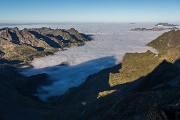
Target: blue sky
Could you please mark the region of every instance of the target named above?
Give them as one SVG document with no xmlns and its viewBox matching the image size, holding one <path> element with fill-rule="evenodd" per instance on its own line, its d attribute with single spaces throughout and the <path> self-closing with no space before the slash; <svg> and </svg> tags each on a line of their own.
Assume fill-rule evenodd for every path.
<svg viewBox="0 0 180 120">
<path fill-rule="evenodd" d="M 50 23 L 71 22 L 180 22 L 180 0 L 0 0 L 0 23 Z"/>
</svg>

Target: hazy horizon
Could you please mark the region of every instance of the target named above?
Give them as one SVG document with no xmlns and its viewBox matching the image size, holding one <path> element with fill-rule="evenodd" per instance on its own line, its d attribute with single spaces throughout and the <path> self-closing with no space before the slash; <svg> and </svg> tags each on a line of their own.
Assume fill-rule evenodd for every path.
<svg viewBox="0 0 180 120">
<path fill-rule="evenodd" d="M 97 0 L 99 1 L 91 0 L 92 1 L 78 0 L 74 1 L 72 0 L 68 0 L 64 1 L 60 0 L 51 0 L 53 1 L 45 0 L 33 0 L 29 1 L 19 0 L 13 1 L 15 0 L 1 0 L 0 14 L 1 18 L 0 19 L 0 23 L 57 23 L 109 23 L 132 22 L 179 22 L 180 18 L 179 14 L 180 10 L 179 6 L 180 2 L 179 0 L 153 0 L 149 1 L 145 0 L 140 0 L 136 1 L 132 0 Z"/>
</svg>

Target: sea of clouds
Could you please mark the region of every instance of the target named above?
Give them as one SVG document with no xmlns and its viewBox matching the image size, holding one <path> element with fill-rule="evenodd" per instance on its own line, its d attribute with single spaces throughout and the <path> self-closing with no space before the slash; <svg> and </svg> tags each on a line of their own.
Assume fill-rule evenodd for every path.
<svg viewBox="0 0 180 120">
<path fill-rule="evenodd" d="M 73 28 L 77 29 L 78 31 L 86 34 L 93 35 L 93 41 L 87 42 L 84 46 L 73 48 L 68 49 L 65 51 L 58 52 L 53 55 L 40 58 L 33 60 L 30 64 L 34 67 L 30 69 L 23 69 L 22 73 L 27 76 L 34 75 L 42 73 L 47 73 L 53 82 L 54 83 L 48 86 L 43 86 L 39 87 L 38 94 L 36 94 L 40 99 L 45 100 L 50 97 L 60 95 L 66 92 L 69 88 L 78 86 L 84 82 L 89 75 L 96 73 L 105 68 L 111 67 L 119 63 L 122 59 L 125 53 L 130 52 L 144 52 L 148 50 L 156 51 L 151 48 L 146 46 L 146 44 L 156 38 L 160 35 L 166 31 L 133 31 L 129 30 L 137 27 L 141 27 L 152 28 L 155 24 L 151 23 L 147 24 L 143 23 L 134 24 L 124 23 L 113 23 L 115 24 L 106 23 L 96 24 L 98 23 L 88 24 L 79 24 L 37 24 L 21 25 L 17 25 L 20 29 L 25 28 L 31 28 L 46 27 L 66 29 Z M 65 63 L 67 65 L 62 66 L 61 63 Z"/>
</svg>

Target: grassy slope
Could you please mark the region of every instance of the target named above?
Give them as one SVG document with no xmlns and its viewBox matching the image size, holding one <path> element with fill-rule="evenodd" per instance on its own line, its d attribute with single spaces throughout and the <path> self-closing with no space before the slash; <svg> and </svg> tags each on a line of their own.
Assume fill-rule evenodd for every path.
<svg viewBox="0 0 180 120">
<path fill-rule="evenodd" d="M 78 120 L 82 119 L 91 120 L 95 119 L 96 120 L 142 120 L 147 119 L 147 115 L 149 110 L 155 102 L 162 104 L 174 104 L 179 101 L 180 95 L 179 91 L 180 89 L 180 84 L 179 80 L 180 70 L 178 62 L 180 57 L 179 44 L 180 46 L 179 37 L 179 31 L 169 31 L 147 45 L 152 46 L 160 52 L 157 55 L 149 51 L 142 53 L 127 53 L 124 57 L 122 63 L 122 67 L 118 73 L 109 71 L 106 75 L 102 74 L 102 71 L 94 75 L 90 76 L 86 82 L 79 87 L 75 88 L 71 90 L 60 98 L 55 102 L 57 106 L 55 110 L 50 113 L 46 119 L 47 120 L 57 120 L 61 119 L 72 120 Z M 170 38 L 171 47 L 168 44 Z M 92 90 L 97 91 L 92 93 L 91 94 Z M 64 111 L 61 111 L 63 107 Z"/>
</svg>

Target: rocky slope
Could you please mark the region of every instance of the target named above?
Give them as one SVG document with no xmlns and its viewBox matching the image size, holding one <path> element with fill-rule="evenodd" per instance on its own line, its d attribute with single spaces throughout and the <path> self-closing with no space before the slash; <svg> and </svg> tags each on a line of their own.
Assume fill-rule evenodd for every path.
<svg viewBox="0 0 180 120">
<path fill-rule="evenodd" d="M 26 77 L 18 73 L 15 68 L 12 67 L 8 65 L 2 64 L 0 64 L 0 119 L 3 120 L 41 120 L 45 114 L 48 110 L 47 108 L 45 109 L 43 103 L 37 100 L 35 100 L 37 99 L 31 95 L 35 93 L 36 93 L 36 86 L 37 80 L 35 84 L 35 82 L 33 82 L 33 78 L 37 78 L 36 76 Z M 44 76 L 44 78 L 48 79 L 46 75 L 38 75 L 40 76 Z"/>
<path fill-rule="evenodd" d="M 34 58 L 37 57 L 41 57 L 47 55 L 52 54 L 57 51 L 62 50 L 66 47 L 80 46 L 84 44 L 87 41 L 91 40 L 90 36 L 80 33 L 76 30 L 72 28 L 68 30 L 54 29 L 48 28 L 42 27 L 44 28 L 40 28 L 26 29 L 20 30 L 17 28 L 4 28 L 0 29 L 0 57 L 1 57 L 8 60 L 18 60 L 23 62 L 30 61 Z"/>
<path fill-rule="evenodd" d="M 86 41 L 91 41 L 91 36 L 83 34 L 72 28 L 68 30 L 55 29 L 47 28 L 40 28 L 26 29 L 20 30 L 17 28 L 4 28 L 0 30 L 0 120 L 41 120 L 45 116 L 46 112 L 51 110 L 53 108 L 47 104 L 43 103 L 44 102 L 38 100 L 38 99 L 35 95 L 37 92 L 38 87 L 42 85 L 51 84 L 47 74 L 41 74 L 28 77 L 22 75 L 18 73 L 14 66 L 20 65 L 20 63 L 25 63 L 31 60 L 36 57 L 41 57 L 47 55 L 52 54 L 57 51 L 63 50 L 66 47 L 71 47 L 84 45 Z"/>
<path fill-rule="evenodd" d="M 180 94 L 180 64 L 179 60 L 180 56 L 179 45 L 179 31 L 169 31 L 147 45 L 152 46 L 152 45 L 160 52 L 157 54 L 153 53 L 150 51 L 143 53 L 127 53 L 124 57 L 122 63 L 112 68 L 106 69 L 88 77 L 87 81 L 80 86 L 79 87 L 70 89 L 67 93 L 58 98 L 52 99 L 51 101 L 51 105 L 56 106 L 54 110 L 49 113 L 45 120 L 110 120 L 147 120 L 145 119 L 154 120 L 178 120 L 179 116 L 180 109 L 176 106 L 179 102 Z M 160 106 L 171 106 L 165 108 Z M 169 42 L 171 43 L 169 47 L 167 47 Z M 165 43 L 163 45 L 158 42 Z M 158 106 L 154 105 L 158 104 Z"/>
<path fill-rule="evenodd" d="M 160 52 L 164 51 L 162 50 L 168 50 L 166 49 L 177 47 L 179 48 L 180 42 L 180 30 L 174 31 L 176 30 L 173 30 L 165 33 L 161 36 L 160 36 L 156 39 L 149 43 L 148 42 L 148 46 L 150 46 L 156 49 Z"/>
<path fill-rule="evenodd" d="M 111 68 L 108 68 L 88 77 L 86 81 L 81 85 L 79 87 L 71 88 L 68 92 L 61 96 L 56 98 L 51 98 L 47 103 L 43 103 L 31 95 L 36 92 L 36 87 L 43 84 L 52 84 L 50 83 L 46 74 L 42 74 L 34 76 L 26 77 L 19 74 L 14 68 L 10 67 L 11 61 L 5 60 L 0 60 L 4 64 L 0 66 L 0 109 L 0 119 L 5 120 L 20 120 L 18 119 L 27 120 L 79 120 L 155 120 L 179 120 L 179 115 L 180 111 L 179 106 L 180 90 L 180 61 L 179 63 L 180 53 L 179 48 L 180 42 L 178 42 L 179 38 L 179 31 L 169 31 L 148 44 L 160 51 L 156 54 L 150 51 L 143 53 L 126 53 L 122 62 L 122 63 Z M 48 31 L 42 31 L 39 29 L 38 33 L 43 34 Z M 75 34 L 71 29 L 68 33 Z M 53 35 L 60 34 L 59 31 L 53 34 Z M 2 56 L 5 54 L 2 48 Z M 52 39 L 52 35 L 47 37 Z M 43 81 L 37 82 L 37 79 Z M 31 30 L 36 32 L 37 29 Z M 76 37 L 80 39 L 82 36 Z M 167 44 L 171 42 L 170 46 Z"/>
</svg>

